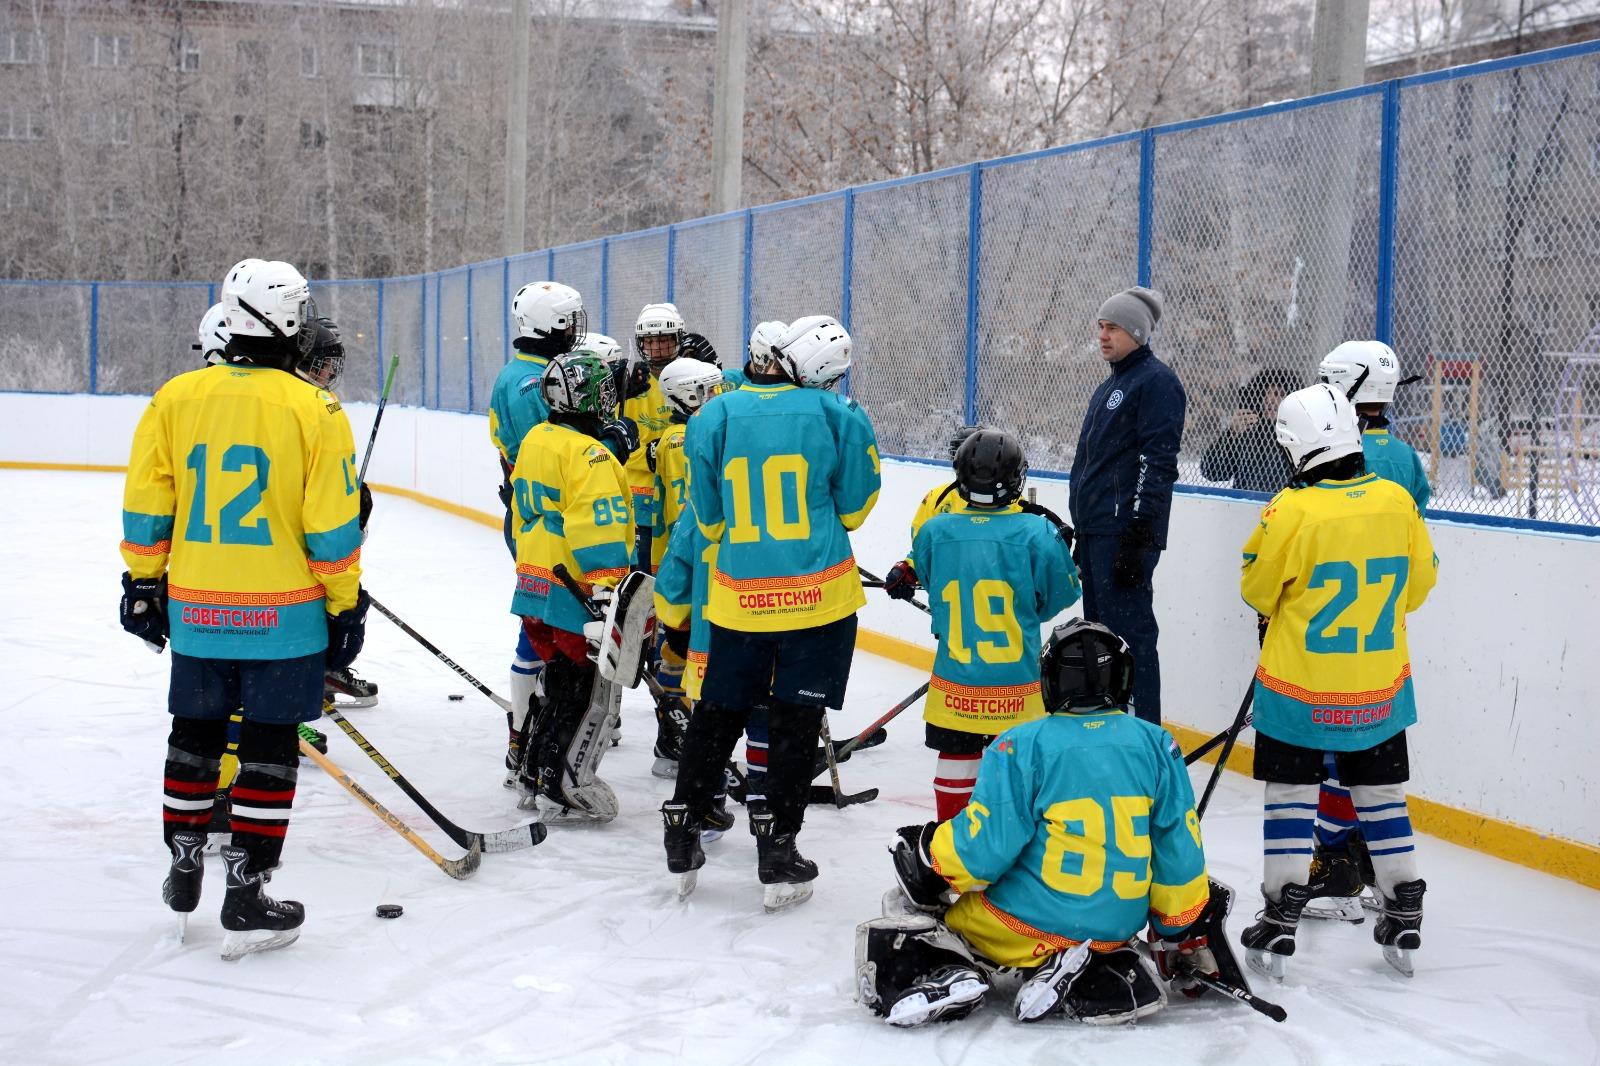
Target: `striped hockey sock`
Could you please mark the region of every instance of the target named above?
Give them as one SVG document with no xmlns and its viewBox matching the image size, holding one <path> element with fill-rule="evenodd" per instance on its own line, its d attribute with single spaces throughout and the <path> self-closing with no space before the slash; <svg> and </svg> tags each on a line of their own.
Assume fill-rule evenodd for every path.
<svg viewBox="0 0 1600 1066">
<path fill-rule="evenodd" d="M 298 765 L 298 731 L 294 724 L 264 724 L 246 720 L 241 731 L 239 772 L 232 789 L 230 826 L 234 845 L 244 848 L 249 855 L 248 872 L 259 872 L 275 868 L 280 859 L 296 788 Z"/>
<path fill-rule="evenodd" d="M 1317 845 L 1325 849 L 1342 850 L 1351 831 L 1356 825 L 1357 815 L 1348 790 L 1337 780 L 1335 757 L 1330 753 L 1324 756 L 1328 775 L 1319 792 L 1315 837 Z"/>
<path fill-rule="evenodd" d="M 1268 898 L 1277 900 L 1286 884 L 1306 885 L 1309 881 L 1313 838 L 1319 786 L 1269 782 L 1265 785 L 1263 833 L 1263 889 Z"/>
<path fill-rule="evenodd" d="M 1413 832 L 1403 783 L 1377 786 L 1352 786 L 1350 791 L 1371 858 L 1377 888 L 1388 898 L 1393 898 L 1395 884 L 1414 880 L 1418 877 Z"/>
<path fill-rule="evenodd" d="M 981 759 L 981 753 L 967 754 L 940 753 L 936 765 L 933 786 L 937 821 L 948 821 L 964 810 L 970 800 L 975 784 Z"/>
<path fill-rule="evenodd" d="M 227 722 L 175 717 L 168 741 L 163 780 L 163 838 L 170 848 L 172 834 L 182 831 L 203 831 L 211 818 L 221 771 L 221 755 L 227 741 Z"/>
</svg>

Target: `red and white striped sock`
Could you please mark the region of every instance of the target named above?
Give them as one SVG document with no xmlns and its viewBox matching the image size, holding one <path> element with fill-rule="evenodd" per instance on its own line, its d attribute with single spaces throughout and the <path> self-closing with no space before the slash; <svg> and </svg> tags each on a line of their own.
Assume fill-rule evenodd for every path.
<svg viewBox="0 0 1600 1066">
<path fill-rule="evenodd" d="M 933 787 L 938 821 L 948 821 L 965 809 L 971 797 L 975 784 L 981 759 L 981 753 L 967 754 L 940 753 L 936 766 Z"/>
</svg>

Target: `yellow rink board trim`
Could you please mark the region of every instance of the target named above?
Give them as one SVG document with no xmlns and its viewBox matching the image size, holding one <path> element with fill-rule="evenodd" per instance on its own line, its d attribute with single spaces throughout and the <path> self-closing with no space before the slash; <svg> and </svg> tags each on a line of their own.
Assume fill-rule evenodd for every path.
<svg viewBox="0 0 1600 1066">
<path fill-rule="evenodd" d="M 1502 859 L 1600 890 L 1600 847 L 1545 833 L 1529 827 L 1412 795 L 1408 796 L 1409 811 L 1415 830 Z M 861 628 L 856 642 L 858 649 L 919 670 L 932 670 L 934 650 L 887 634 Z M 498 530 L 503 521 L 492 514 L 405 488 L 369 482 L 371 489 L 405 498 Z M 126 472 L 126 466 L 12 461 L 0 460 L 0 469 L 93 472 Z M 1208 734 L 1187 726 L 1169 722 L 1164 724 L 1184 748 L 1192 750 L 1209 738 Z M 1249 776 L 1253 766 L 1253 747 L 1236 743 L 1227 763 L 1227 769 Z M 1215 764 L 1220 748 L 1200 761 Z"/>
</svg>

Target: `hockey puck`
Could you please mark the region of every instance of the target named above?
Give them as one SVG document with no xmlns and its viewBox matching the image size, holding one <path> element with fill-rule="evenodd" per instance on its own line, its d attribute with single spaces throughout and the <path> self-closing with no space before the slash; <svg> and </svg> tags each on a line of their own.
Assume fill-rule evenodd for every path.
<svg viewBox="0 0 1600 1066">
<path fill-rule="evenodd" d="M 396 904 L 381 904 L 376 907 L 375 913 L 378 917 L 388 919 L 399 918 L 403 913 L 403 906 Z"/>
<path fill-rule="evenodd" d="M 453 693 L 448 695 L 448 700 L 455 702 L 459 702 L 464 700 L 464 694 Z"/>
</svg>

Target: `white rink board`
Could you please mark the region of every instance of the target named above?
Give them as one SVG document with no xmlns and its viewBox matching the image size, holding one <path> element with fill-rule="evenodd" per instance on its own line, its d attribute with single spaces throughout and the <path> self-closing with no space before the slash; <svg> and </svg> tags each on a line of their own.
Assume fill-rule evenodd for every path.
<svg viewBox="0 0 1600 1066">
<path fill-rule="evenodd" d="M 1435 521 L 1429 524 L 1441 562 L 1440 583 L 1410 628 L 1421 722 L 1410 736 L 1415 794 L 1582 842 L 1600 842 L 1600 733 L 1593 708 L 1600 697 L 1600 657 L 1591 652 L 1600 629 L 1600 540 L 1476 528 Z M 1237 596 L 1239 550 L 1259 509 L 1251 502 L 1186 492 L 1176 497 L 1168 551 L 1156 573 L 1166 712 L 1171 719 L 1211 733 L 1230 722 L 1254 666 L 1255 642 L 1253 617 Z M 489 513 L 498 513 L 499 472 L 485 417 L 390 406 L 368 477 Z M 125 464 L 131 431 L 145 404 L 144 398 L 0 393 L 0 461 Z M 929 464 L 884 462 L 884 489 L 874 514 L 853 539 L 862 565 L 880 574 L 909 547 L 909 518 L 925 490 L 947 480 L 947 471 Z M 925 617 L 873 593 L 861 618 L 863 626 L 932 647 Z M 1066 482 L 1036 478 L 1040 502 L 1066 516 Z M 364 452 L 373 407 L 353 404 L 349 409 L 358 452 Z"/>
</svg>

